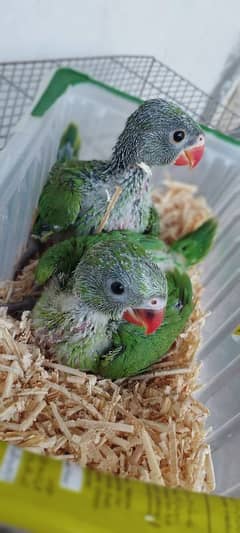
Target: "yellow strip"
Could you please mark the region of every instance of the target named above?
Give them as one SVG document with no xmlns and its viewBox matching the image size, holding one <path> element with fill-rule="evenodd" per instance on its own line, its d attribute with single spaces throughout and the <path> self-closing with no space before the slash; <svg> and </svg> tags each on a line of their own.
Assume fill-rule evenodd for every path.
<svg viewBox="0 0 240 533">
<path fill-rule="evenodd" d="M 50 458 L 25 452 L 19 454 L 14 448 L 0 443 L 0 522 L 21 528 L 32 533 L 80 533 L 123 533 L 133 531 L 140 533 L 155 531 L 167 533 L 240 533 L 240 500 L 235 500 L 163 488 L 153 485 L 118 478 L 89 470 L 83 470 L 77 465 L 68 465 Z"/>
</svg>

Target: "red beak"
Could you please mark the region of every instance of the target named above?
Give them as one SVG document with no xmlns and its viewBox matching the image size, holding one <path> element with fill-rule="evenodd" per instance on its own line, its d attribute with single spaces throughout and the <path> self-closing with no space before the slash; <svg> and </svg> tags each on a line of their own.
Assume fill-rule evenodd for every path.
<svg viewBox="0 0 240 533">
<path fill-rule="evenodd" d="M 204 144 L 200 144 L 202 145 L 195 146 L 187 150 L 182 151 L 176 160 L 175 159 L 174 165 L 181 166 L 185 165 L 189 165 L 193 169 L 200 161 L 203 155 L 205 147 Z"/>
<path fill-rule="evenodd" d="M 145 334 L 148 335 L 154 333 L 161 325 L 164 319 L 164 309 L 153 310 L 149 309 L 127 309 L 123 314 L 123 318 L 127 321 L 131 323 L 145 328 Z"/>
</svg>

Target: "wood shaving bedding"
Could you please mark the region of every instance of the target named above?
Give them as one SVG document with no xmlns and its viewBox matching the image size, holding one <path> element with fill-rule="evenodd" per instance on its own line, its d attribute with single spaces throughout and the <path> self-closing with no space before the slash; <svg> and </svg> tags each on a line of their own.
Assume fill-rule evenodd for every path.
<svg viewBox="0 0 240 533">
<path fill-rule="evenodd" d="M 5 308 L 0 308 L 0 439 L 36 452 L 51 455 L 61 459 L 74 461 L 86 466 L 127 477 L 150 481 L 167 486 L 210 492 L 215 488 L 215 482 L 210 447 L 206 443 L 206 431 L 205 427 L 208 410 L 192 396 L 199 386 L 197 382 L 199 367 L 195 354 L 200 342 L 200 334 L 205 318 L 200 306 L 201 287 L 197 270 L 190 271 L 193 285 L 195 308 L 184 331 L 177 339 L 166 357 L 142 375 L 114 382 L 84 373 L 45 358 L 35 343 L 31 331 L 31 317 L 29 312 L 24 312 L 20 321 L 7 316 Z M 167 180 L 165 192 L 154 192 L 155 204 L 161 215 L 161 234 L 168 243 L 197 227 L 211 215 L 205 200 L 195 195 L 196 187 Z M 34 275 L 37 261 L 32 261 L 23 271 L 16 281 L 10 281 L 0 284 L 0 298 L 4 301 L 17 301 L 35 292 Z"/>
<path fill-rule="evenodd" d="M 161 238 L 168 243 L 170 243 L 184 235 L 196 229 L 208 218 L 212 215 L 211 210 L 210 210 L 204 197 L 196 196 L 197 190 L 197 186 L 174 181 L 168 176 L 164 182 L 166 189 L 163 195 L 160 189 L 153 192 L 153 199 L 155 206 L 159 212 L 161 217 Z"/>
<path fill-rule="evenodd" d="M 36 268 L 38 260 L 33 260 L 27 265 L 26 265 L 21 273 L 15 281 L 0 281 L 0 299 L 4 302 L 15 301 L 13 302 L 21 301 L 24 296 L 33 295 L 36 289 L 34 277 L 34 272 Z"/>
</svg>

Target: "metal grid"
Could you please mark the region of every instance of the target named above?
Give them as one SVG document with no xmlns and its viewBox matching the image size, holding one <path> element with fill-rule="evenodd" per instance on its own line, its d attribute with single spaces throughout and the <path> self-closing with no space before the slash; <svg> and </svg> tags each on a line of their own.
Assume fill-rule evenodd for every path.
<svg viewBox="0 0 240 533">
<path fill-rule="evenodd" d="M 229 133 L 240 125 L 240 117 L 224 106 L 214 98 L 208 95 L 172 70 L 152 57 L 146 56 L 103 56 L 105 57 L 78 58 L 60 59 L 22 62 L 0 63 L 0 150 L 5 146 L 17 123 L 22 116 L 29 108 L 38 91 L 41 80 L 53 67 L 67 66 L 80 70 L 99 80 L 135 96 L 145 99 L 153 97 L 161 97 L 169 99 L 180 105 L 197 120 L 225 133 Z"/>
</svg>

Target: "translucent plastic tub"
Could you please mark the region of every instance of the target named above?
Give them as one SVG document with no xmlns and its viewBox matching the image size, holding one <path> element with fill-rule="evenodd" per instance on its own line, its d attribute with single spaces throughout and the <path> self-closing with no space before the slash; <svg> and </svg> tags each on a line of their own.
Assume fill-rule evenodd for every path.
<svg viewBox="0 0 240 533">
<path fill-rule="evenodd" d="M 239 177 L 240 155 L 240 143 L 213 131 L 207 130 L 207 153 L 197 168 L 193 171 L 171 167 L 171 174 L 177 179 L 197 184 L 219 219 L 218 237 L 214 249 L 202 266 L 205 291 L 203 298 L 205 308 L 212 312 L 205 325 L 203 341 L 199 356 L 203 363 L 201 380 L 205 385 L 199 397 L 212 410 L 209 422 L 213 429 L 209 436 L 213 452 L 218 493 L 240 496 L 240 343 L 232 338 L 232 331 L 240 322 L 239 302 L 240 298 L 240 184 Z M 19 125 L 16 132 L 0 156 L 0 280 L 11 276 L 16 262 L 27 240 L 35 207 L 50 167 L 55 160 L 58 143 L 63 130 L 72 119 L 79 124 L 82 139 L 81 158 L 108 158 L 116 138 L 123 127 L 126 118 L 138 104 L 137 99 L 122 94 L 73 71 L 62 69 L 45 82 L 33 108 Z M 161 183 L 162 173 L 157 168 L 154 172 L 154 184 Z"/>
</svg>

